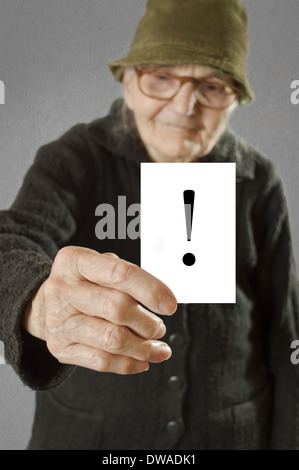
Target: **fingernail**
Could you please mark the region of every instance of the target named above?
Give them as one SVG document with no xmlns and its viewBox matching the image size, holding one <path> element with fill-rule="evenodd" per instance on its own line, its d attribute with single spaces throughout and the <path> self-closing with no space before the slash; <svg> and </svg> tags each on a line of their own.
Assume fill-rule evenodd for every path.
<svg viewBox="0 0 299 470">
<path fill-rule="evenodd" d="M 168 358 L 167 359 L 172 356 L 172 351 L 169 346 L 165 343 L 160 343 L 159 348 L 162 351 L 167 353 L 168 354 Z"/>
<path fill-rule="evenodd" d="M 166 327 L 164 323 L 162 321 L 160 325 L 159 324 L 159 329 L 157 333 L 158 337 L 160 338 L 164 336 L 166 332 Z"/>
<path fill-rule="evenodd" d="M 175 311 L 177 304 L 174 298 L 167 294 L 162 297 L 162 298 L 159 305 L 159 309 L 165 314 L 171 314 Z"/>
</svg>

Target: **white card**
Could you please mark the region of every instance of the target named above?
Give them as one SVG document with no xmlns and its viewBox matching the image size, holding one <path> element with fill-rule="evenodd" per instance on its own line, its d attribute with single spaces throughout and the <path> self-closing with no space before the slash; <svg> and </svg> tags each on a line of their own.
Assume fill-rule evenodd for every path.
<svg viewBox="0 0 299 470">
<path fill-rule="evenodd" d="M 141 206 L 140 210 L 141 258 L 141 267 L 168 285 L 175 295 L 179 303 L 235 303 L 236 295 L 236 172 L 235 163 L 217 163 L 196 162 L 192 163 L 141 163 Z M 191 201 L 184 201 L 184 193 L 187 189 L 186 196 L 191 195 Z M 189 260 L 186 265 L 184 256 L 189 253 Z M 194 195 L 193 212 L 192 211 L 192 195 Z"/>
</svg>

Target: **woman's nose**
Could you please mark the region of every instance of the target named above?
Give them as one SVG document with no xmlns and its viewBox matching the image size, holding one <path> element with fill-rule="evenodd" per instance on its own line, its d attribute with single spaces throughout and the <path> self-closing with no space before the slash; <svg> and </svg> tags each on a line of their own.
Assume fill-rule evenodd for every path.
<svg viewBox="0 0 299 470">
<path fill-rule="evenodd" d="M 189 116 L 194 114 L 197 102 L 197 99 L 195 93 L 195 89 L 193 83 L 188 82 L 183 84 L 176 95 L 175 95 L 171 101 L 172 108 L 174 109 L 177 114 L 185 115 Z"/>
</svg>

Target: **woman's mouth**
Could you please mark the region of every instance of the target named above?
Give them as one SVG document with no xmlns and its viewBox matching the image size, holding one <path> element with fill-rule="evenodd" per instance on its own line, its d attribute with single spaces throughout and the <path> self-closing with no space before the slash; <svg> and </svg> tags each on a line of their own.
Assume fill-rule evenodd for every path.
<svg viewBox="0 0 299 470">
<path fill-rule="evenodd" d="M 184 132 L 195 132 L 199 129 L 193 126 L 183 124 L 173 123 L 167 123 L 162 122 L 158 123 L 160 124 L 171 129 Z"/>
</svg>

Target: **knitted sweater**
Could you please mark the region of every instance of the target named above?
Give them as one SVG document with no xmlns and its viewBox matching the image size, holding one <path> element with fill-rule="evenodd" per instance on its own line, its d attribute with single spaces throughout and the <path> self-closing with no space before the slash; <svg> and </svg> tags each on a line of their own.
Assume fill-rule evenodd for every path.
<svg viewBox="0 0 299 470">
<path fill-rule="evenodd" d="M 294 262 L 286 199 L 281 180 L 273 163 L 228 129 L 208 156 L 201 158 L 201 162 L 236 162 L 237 222 L 236 226 L 237 254 L 236 304 L 179 304 L 176 314 L 163 318 L 168 329 L 164 340 L 170 344 L 173 353 L 170 359 L 160 364 L 152 364 L 147 372 L 131 376 L 95 372 L 84 368 L 59 363 L 49 352 L 45 342 L 32 337 L 21 328 L 21 317 L 27 304 L 43 281 L 49 276 L 54 257 L 60 248 L 67 245 L 85 246 L 101 252 L 115 252 L 120 257 L 139 265 L 140 239 L 98 240 L 95 231 L 96 222 L 95 209 L 102 201 L 117 207 L 118 195 L 126 195 L 127 206 L 140 202 L 140 161 L 150 161 L 138 138 L 121 127 L 121 99 L 114 103 L 108 116 L 86 124 L 77 124 L 55 141 L 41 147 L 10 210 L 0 212 L 0 338 L 5 344 L 6 359 L 26 385 L 36 390 L 36 410 L 29 449 L 299 449 L 299 367 L 291 363 L 291 342 L 299 337 L 299 291 Z"/>
</svg>

